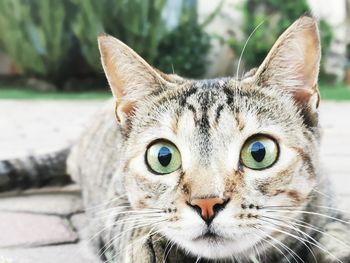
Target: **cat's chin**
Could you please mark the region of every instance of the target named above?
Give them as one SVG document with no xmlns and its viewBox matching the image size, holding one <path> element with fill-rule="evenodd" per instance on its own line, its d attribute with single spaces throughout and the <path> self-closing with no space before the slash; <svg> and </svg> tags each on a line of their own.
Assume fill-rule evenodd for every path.
<svg viewBox="0 0 350 263">
<path fill-rule="evenodd" d="M 206 234 L 197 237 L 193 239 L 186 239 L 172 236 L 174 237 L 170 238 L 182 248 L 194 256 L 203 258 L 212 259 L 223 259 L 235 257 L 236 258 L 240 257 L 248 252 L 253 250 L 253 244 L 257 243 L 256 237 L 252 236 L 248 237 L 248 236 L 235 239 L 231 239 L 211 234 Z"/>
</svg>

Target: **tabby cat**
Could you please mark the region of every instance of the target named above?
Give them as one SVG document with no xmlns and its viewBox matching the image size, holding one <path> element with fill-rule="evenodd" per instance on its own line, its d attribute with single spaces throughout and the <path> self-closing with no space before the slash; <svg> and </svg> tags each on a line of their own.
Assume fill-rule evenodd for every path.
<svg viewBox="0 0 350 263">
<path fill-rule="evenodd" d="M 104 70 L 114 97 L 93 119 L 89 127 L 70 151 L 67 162 L 68 173 L 81 186 L 85 205 L 90 221 L 87 237 L 102 262 L 296 262 L 350 262 L 350 225 L 342 213 L 333 206 L 326 176 L 320 171 L 319 156 L 320 130 L 318 120 L 319 95 L 317 82 L 320 60 L 320 39 L 315 18 L 303 16 L 287 29 L 279 38 L 260 67 L 251 71 L 242 78 L 224 78 L 204 80 L 188 80 L 175 75 L 167 75 L 154 69 L 122 42 L 108 35 L 99 36 L 98 41 Z"/>
</svg>

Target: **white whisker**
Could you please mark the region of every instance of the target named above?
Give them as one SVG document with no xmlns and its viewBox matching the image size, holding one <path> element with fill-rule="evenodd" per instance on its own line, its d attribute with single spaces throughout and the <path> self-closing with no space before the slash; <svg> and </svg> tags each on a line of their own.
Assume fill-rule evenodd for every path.
<svg viewBox="0 0 350 263">
<path fill-rule="evenodd" d="M 108 205 L 108 204 L 119 200 L 127 196 L 126 193 L 125 195 L 121 195 L 116 197 L 112 199 L 101 203 L 95 206 L 92 206 L 85 209 L 86 211 L 95 210 L 97 208 L 102 207 Z"/>
<path fill-rule="evenodd" d="M 288 262 L 288 263 L 292 263 L 291 262 L 288 257 L 284 254 L 282 250 L 279 248 L 272 242 L 265 238 L 264 238 L 256 233 L 252 233 L 256 235 L 261 239 L 259 240 L 261 240 L 267 243 L 271 246 L 275 248 L 279 253 L 285 257 Z M 268 238 L 270 238 L 270 235 L 264 231 L 262 229 L 258 228 L 255 227 L 255 229 L 259 231 L 265 236 Z M 280 246 L 281 245 L 279 241 L 277 242 Z M 287 253 L 290 254 L 290 253 L 287 249 Z M 298 263 L 297 260 L 296 262 Z"/>
<path fill-rule="evenodd" d="M 124 230 L 117 235 L 115 236 L 101 248 L 98 252 L 99 255 L 101 255 L 105 253 L 113 244 L 115 242 L 127 233 L 135 229 L 141 228 L 144 227 L 154 227 L 168 220 L 162 220 L 149 224 L 151 223 L 145 224 L 140 224 L 136 226 L 133 225 L 133 226 L 125 230 Z"/>
<path fill-rule="evenodd" d="M 270 220 L 281 222 L 283 223 L 281 224 L 279 224 L 275 222 L 268 221 L 261 219 L 259 220 L 262 220 L 268 223 L 281 227 L 286 227 L 293 230 L 298 234 L 299 233 L 303 235 L 305 237 L 310 239 L 316 243 L 320 243 L 317 241 L 312 237 L 308 234 L 298 228 L 294 226 L 294 224 L 290 222 L 287 223 L 281 220 L 271 218 Z M 316 256 L 315 256 L 313 251 L 312 248 L 310 248 L 309 244 L 305 243 L 303 240 L 299 240 L 301 243 L 305 245 L 312 255 L 315 260 L 316 261 L 317 261 Z M 289 225 L 287 224 L 289 223 L 293 226 L 292 227 Z"/>
<path fill-rule="evenodd" d="M 240 67 L 243 55 L 249 41 L 254 34 L 260 27 L 265 21 L 261 21 L 263 22 L 260 22 L 250 34 L 247 39 L 242 49 L 239 59 L 237 68 L 236 77 L 236 90 L 238 86 L 238 80 Z"/>
<path fill-rule="evenodd" d="M 269 229 L 286 235 L 294 238 L 299 241 L 301 241 L 301 240 L 310 244 L 318 248 L 324 252 L 328 254 L 334 258 L 336 260 L 341 263 L 345 263 L 339 259 L 334 255 L 330 252 L 321 246 L 320 246 L 317 244 L 301 237 L 277 228 L 272 227 L 270 226 L 262 225 L 262 227 L 269 228 Z"/>
<path fill-rule="evenodd" d="M 297 219 L 295 218 L 284 216 L 278 216 L 280 217 L 295 221 L 297 221 L 292 223 L 301 227 L 307 228 L 317 232 L 321 234 L 329 237 L 334 239 L 334 240 L 348 248 L 350 251 L 350 245 L 346 243 L 332 235 L 324 231 L 323 231 L 319 228 L 302 220 Z M 298 222 L 300 223 L 295 223 Z M 264 217 L 266 217 L 265 215 Z"/>
<path fill-rule="evenodd" d="M 336 218 L 335 217 L 320 213 L 310 211 L 302 210 L 284 209 L 286 210 L 282 209 L 281 210 L 277 209 L 279 210 L 264 210 L 267 212 L 280 212 L 291 213 L 295 213 L 306 214 L 319 216 L 331 219 L 345 224 L 350 225 L 350 222 Z"/>
</svg>

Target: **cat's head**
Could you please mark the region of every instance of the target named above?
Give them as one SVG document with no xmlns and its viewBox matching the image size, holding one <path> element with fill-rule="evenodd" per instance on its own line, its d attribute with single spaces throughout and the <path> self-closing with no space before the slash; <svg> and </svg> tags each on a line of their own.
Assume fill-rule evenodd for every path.
<svg viewBox="0 0 350 263">
<path fill-rule="evenodd" d="M 320 59 L 320 44 L 316 20 L 306 16 L 299 19 L 281 35 L 260 67 L 248 76 L 238 81 L 235 77 L 205 80 L 189 80 L 173 75 L 167 75 L 154 69 L 127 46 L 111 36 L 99 36 L 99 45 L 104 69 L 116 101 L 116 115 L 125 137 L 123 153 L 115 153 L 124 157 L 117 175 L 123 178 L 124 187 L 133 208 L 140 211 L 147 211 L 144 215 L 147 222 L 152 222 L 155 229 L 167 238 L 194 255 L 210 258 L 223 258 L 245 254 L 269 235 L 276 239 L 283 239 L 283 231 L 288 231 L 288 227 L 271 218 L 281 217 L 294 218 L 297 214 L 289 212 L 288 207 L 304 207 L 307 203 L 316 181 L 317 146 L 319 136 L 317 114 L 319 99 L 317 84 Z M 153 216 L 147 217 L 148 212 Z"/>
</svg>

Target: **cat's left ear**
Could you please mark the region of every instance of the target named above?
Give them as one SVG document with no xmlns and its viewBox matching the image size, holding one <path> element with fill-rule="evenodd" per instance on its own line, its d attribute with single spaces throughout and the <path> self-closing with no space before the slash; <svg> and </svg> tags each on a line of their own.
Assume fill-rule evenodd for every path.
<svg viewBox="0 0 350 263">
<path fill-rule="evenodd" d="M 292 94 L 297 104 L 316 110 L 319 104 L 320 98 L 317 83 L 319 71 L 321 52 L 319 34 L 316 19 L 308 16 L 303 16 L 291 25 L 279 38 L 276 42 L 260 67 L 255 74 L 255 80 L 259 86 L 267 86 L 285 89 Z"/>
<path fill-rule="evenodd" d="M 156 90 L 171 85 L 164 77 L 168 75 L 159 72 L 154 69 L 134 51 L 126 45 L 114 37 L 107 35 L 99 35 L 98 40 L 99 48 L 103 67 L 112 92 L 116 100 L 116 116 L 121 125 L 124 124 L 128 117 L 130 117 L 134 111 L 136 103 L 142 100 Z"/>
</svg>

